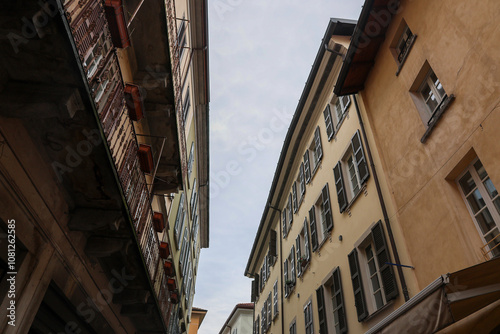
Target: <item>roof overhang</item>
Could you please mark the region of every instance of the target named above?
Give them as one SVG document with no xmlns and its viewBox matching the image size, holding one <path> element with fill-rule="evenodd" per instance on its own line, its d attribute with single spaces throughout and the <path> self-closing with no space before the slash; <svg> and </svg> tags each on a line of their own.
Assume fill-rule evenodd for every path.
<svg viewBox="0 0 500 334">
<path fill-rule="evenodd" d="M 468 324 L 469 332 L 483 332 L 489 325 L 489 332 L 498 325 L 500 309 L 500 258 L 497 258 L 450 274 L 441 276 L 404 304 L 369 330 L 365 334 L 406 332 L 433 333 L 440 331 L 448 333 L 463 333 L 463 324 Z M 475 326 L 482 326 L 480 331 Z"/>
<path fill-rule="evenodd" d="M 333 93 L 339 96 L 357 93 L 364 88 L 364 84 L 367 77 L 374 64 L 376 56 L 381 45 L 384 41 L 386 32 L 392 20 L 393 15 L 397 13 L 399 8 L 399 1 L 395 0 L 366 0 L 362 10 L 357 24 L 352 37 L 351 43 L 348 50 Z"/>
</svg>

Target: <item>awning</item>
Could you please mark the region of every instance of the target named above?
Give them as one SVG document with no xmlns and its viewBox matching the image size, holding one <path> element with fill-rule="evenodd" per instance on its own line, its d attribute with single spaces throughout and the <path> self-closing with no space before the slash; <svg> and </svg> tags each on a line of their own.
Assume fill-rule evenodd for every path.
<svg viewBox="0 0 500 334">
<path fill-rule="evenodd" d="M 407 302 L 366 332 L 368 334 L 383 333 L 490 333 L 500 325 L 500 257 L 453 273 L 441 276 Z"/>
</svg>

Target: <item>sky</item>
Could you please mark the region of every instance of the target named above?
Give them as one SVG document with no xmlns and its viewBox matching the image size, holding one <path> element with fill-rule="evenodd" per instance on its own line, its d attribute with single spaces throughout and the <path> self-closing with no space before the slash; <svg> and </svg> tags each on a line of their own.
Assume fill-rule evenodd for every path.
<svg viewBox="0 0 500 334">
<path fill-rule="evenodd" d="M 209 310 L 199 330 L 200 334 L 218 334 L 236 304 L 250 302 L 251 280 L 243 275 L 259 224 L 287 130 L 331 17 L 358 19 L 363 0 L 209 0 L 209 12 L 210 124 L 210 247 L 201 251 L 193 306 Z"/>
</svg>

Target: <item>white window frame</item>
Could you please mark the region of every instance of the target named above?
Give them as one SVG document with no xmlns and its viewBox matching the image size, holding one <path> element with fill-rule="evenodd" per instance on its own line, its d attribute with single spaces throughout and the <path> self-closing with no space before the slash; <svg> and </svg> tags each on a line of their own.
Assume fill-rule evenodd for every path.
<svg viewBox="0 0 500 334">
<path fill-rule="evenodd" d="M 362 186 L 360 180 L 359 172 L 356 164 L 354 154 L 350 145 L 347 151 L 342 160 L 342 171 L 344 175 L 344 180 L 347 180 L 349 182 L 345 182 L 346 188 L 350 189 L 349 190 L 347 198 L 349 202 L 358 194 Z M 352 164 L 348 163 L 350 159 Z"/>
<path fill-rule="evenodd" d="M 406 23 L 404 28 L 402 32 L 399 36 L 398 42 L 396 44 L 394 48 L 397 62 L 398 62 L 398 65 L 403 63 L 405 59 L 408 54 L 413 42 L 414 36 L 415 36 L 407 24 Z M 402 49 L 400 48 L 403 44 L 404 46 Z"/>
<path fill-rule="evenodd" d="M 439 108 L 441 104 L 446 97 L 446 92 L 443 87 L 441 82 L 431 67 L 425 77 L 422 81 L 418 90 L 419 95 L 425 106 L 428 114 L 430 119 Z M 427 102 L 431 95 L 425 96 L 423 95 L 423 91 L 426 86 L 428 86 L 436 100 L 436 106 L 431 110 Z M 439 83 L 437 87 L 435 83 L 431 78 L 432 75 L 434 75 Z M 440 89 L 442 89 L 442 94 L 440 93 Z"/>
<path fill-rule="evenodd" d="M 374 243 L 370 235 L 359 249 L 361 251 L 359 253 L 361 258 L 360 263 L 360 268 L 362 272 L 362 276 L 366 278 L 363 282 L 366 292 L 371 292 L 365 295 L 369 310 L 370 310 L 370 314 L 375 311 L 383 307 L 387 302 L 385 296 L 385 291 L 382 283 L 382 279 L 380 270 L 380 266 L 376 255 Z M 377 306 L 377 299 L 375 295 L 380 292 L 380 294 L 382 304 Z M 372 281 L 374 278 L 377 280 L 379 288 L 376 290 L 374 289 Z M 370 270 L 370 266 L 369 262 L 373 263 L 375 267 L 375 272 L 372 273 Z M 372 257 L 368 259 L 368 255 L 366 249 L 371 248 Z"/>
<path fill-rule="evenodd" d="M 305 330 L 304 334 L 313 334 L 314 332 L 314 324 L 313 317 L 312 304 L 312 300 L 309 300 L 304 307 L 304 312 Z"/>
</svg>

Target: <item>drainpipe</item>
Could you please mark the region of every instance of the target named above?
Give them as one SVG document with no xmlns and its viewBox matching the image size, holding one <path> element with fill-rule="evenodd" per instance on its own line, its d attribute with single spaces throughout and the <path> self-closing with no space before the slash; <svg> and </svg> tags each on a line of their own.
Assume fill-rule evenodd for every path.
<svg viewBox="0 0 500 334">
<path fill-rule="evenodd" d="M 268 207 L 277 211 L 278 211 L 279 218 L 280 218 L 278 223 L 279 237 L 279 251 L 280 267 L 280 271 L 281 293 L 281 317 L 282 333 L 285 333 L 284 320 L 284 297 L 283 299 L 284 293 L 283 272 L 282 250 L 282 244 L 281 246 L 282 238 L 282 228 L 280 224 L 281 224 L 281 211 L 275 207 L 271 206 L 270 202 L 269 204 L 268 202 Z M 278 246 L 278 242 L 277 240 L 277 244 Z"/>
<path fill-rule="evenodd" d="M 377 174 L 373 160 L 369 144 L 367 138 L 362 117 L 359 108 L 357 100 L 356 95 L 353 95 L 353 98 L 357 114 L 360 124 L 360 126 L 367 153 L 374 179 L 377 191 L 378 196 L 382 211 L 390 242 L 394 255 L 396 264 L 398 264 L 397 269 L 405 301 L 410 300 L 407 287 L 405 279 L 403 273 L 400 261 L 391 226 L 386 208 Z"/>
</svg>

